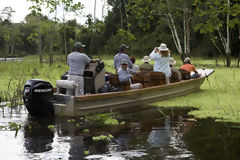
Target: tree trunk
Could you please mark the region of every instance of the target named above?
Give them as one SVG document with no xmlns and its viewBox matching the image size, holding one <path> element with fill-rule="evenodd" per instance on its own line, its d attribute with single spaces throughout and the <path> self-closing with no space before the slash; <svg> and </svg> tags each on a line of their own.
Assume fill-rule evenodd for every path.
<svg viewBox="0 0 240 160">
<path fill-rule="evenodd" d="M 104 12 L 106 4 L 106 0 L 103 0 L 102 13 L 102 21 L 104 18 Z"/>
<path fill-rule="evenodd" d="M 229 14 L 227 11 L 227 26 L 226 31 L 227 29 L 226 33 L 227 32 L 226 42 L 225 47 L 226 59 L 227 63 L 227 67 L 230 67 L 231 63 L 231 55 L 230 44 L 230 40 L 229 25 Z M 228 7 L 230 7 L 230 0 L 228 0 L 227 3 L 228 3 Z"/>
<path fill-rule="evenodd" d="M 175 24 L 175 22 L 174 21 L 170 10 L 169 1 L 167 0 L 167 4 L 168 10 L 169 13 L 167 14 L 166 19 L 165 19 L 171 31 L 174 42 L 175 45 L 179 53 L 183 63 L 184 63 L 184 56 L 182 48 L 178 34 Z"/>
<path fill-rule="evenodd" d="M 64 32 L 64 54 L 67 54 L 67 41 L 66 38 L 67 40 L 66 35 L 66 28 L 65 17 L 65 13 L 63 8 L 63 18 Z"/>
<path fill-rule="evenodd" d="M 96 0 L 94 2 L 94 24 L 96 21 Z"/>
<path fill-rule="evenodd" d="M 230 67 L 231 63 L 231 53 L 229 51 L 226 55 L 226 59 L 227 63 L 226 66 L 229 67 Z"/>
<path fill-rule="evenodd" d="M 49 65 L 52 66 L 53 62 L 53 37 L 51 37 L 50 45 L 50 49 L 49 60 Z"/>
<path fill-rule="evenodd" d="M 9 46 L 8 42 L 4 42 L 6 43 L 5 46 L 5 60 L 6 62 L 9 52 Z"/>
<path fill-rule="evenodd" d="M 37 47 L 37 52 L 39 56 L 39 62 L 42 63 L 43 62 L 42 57 L 42 50 L 41 43 L 42 45 L 41 37 L 41 33 L 38 33 Z"/>
<path fill-rule="evenodd" d="M 237 67 L 239 67 L 240 57 L 240 53 L 239 51 L 238 56 Z"/>
<path fill-rule="evenodd" d="M 13 56 L 14 50 L 14 46 L 13 33 L 12 28 L 11 31 L 11 56 Z"/>
<path fill-rule="evenodd" d="M 64 25 L 64 53 L 67 54 L 67 44 L 66 35 L 66 31 L 65 22 Z"/>
</svg>

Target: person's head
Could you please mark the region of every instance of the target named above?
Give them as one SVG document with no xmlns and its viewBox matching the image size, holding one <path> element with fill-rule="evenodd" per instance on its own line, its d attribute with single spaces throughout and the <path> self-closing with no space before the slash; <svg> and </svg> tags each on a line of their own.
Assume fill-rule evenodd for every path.
<svg viewBox="0 0 240 160">
<path fill-rule="evenodd" d="M 74 51 L 76 51 L 82 53 L 84 49 L 85 45 L 84 45 L 80 42 L 75 42 L 74 45 Z"/>
<path fill-rule="evenodd" d="M 188 57 L 187 56 L 184 60 L 184 63 L 187 64 L 191 64 L 191 59 Z"/>
<path fill-rule="evenodd" d="M 128 48 L 129 48 L 127 45 L 123 44 L 122 43 L 119 47 L 119 51 L 122 53 L 126 53 Z"/>
<path fill-rule="evenodd" d="M 142 60 L 141 61 L 145 63 L 147 63 L 152 60 L 148 57 L 150 56 L 144 56 Z"/>
<path fill-rule="evenodd" d="M 161 53 L 163 57 L 167 57 L 170 52 L 170 50 L 168 49 L 166 44 L 162 43 L 161 43 L 160 47 L 158 47 L 159 52 Z"/>
<path fill-rule="evenodd" d="M 169 65 L 172 66 L 175 64 L 176 64 L 176 62 L 173 57 L 170 57 L 169 60 Z"/>
<path fill-rule="evenodd" d="M 122 59 L 121 61 L 121 65 L 122 69 L 126 70 L 128 66 L 128 61 L 126 59 Z"/>
<path fill-rule="evenodd" d="M 130 59 L 131 60 L 134 65 L 135 63 L 135 57 L 131 56 Z"/>
</svg>

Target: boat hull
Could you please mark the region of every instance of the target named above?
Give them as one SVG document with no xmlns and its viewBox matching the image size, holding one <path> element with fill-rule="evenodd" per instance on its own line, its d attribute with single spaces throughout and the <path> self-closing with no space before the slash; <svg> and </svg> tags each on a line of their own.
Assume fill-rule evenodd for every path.
<svg viewBox="0 0 240 160">
<path fill-rule="evenodd" d="M 93 112 L 102 112 L 107 110 L 111 110 L 130 107 L 147 104 L 184 95 L 195 92 L 200 89 L 201 83 L 202 85 L 206 77 L 202 77 L 196 79 L 186 80 L 179 82 L 166 85 L 150 87 L 136 90 L 132 90 L 106 93 L 96 94 L 77 96 L 59 95 L 55 95 L 56 103 L 54 103 L 55 113 L 56 115 L 69 116 L 77 116 L 87 114 Z"/>
</svg>

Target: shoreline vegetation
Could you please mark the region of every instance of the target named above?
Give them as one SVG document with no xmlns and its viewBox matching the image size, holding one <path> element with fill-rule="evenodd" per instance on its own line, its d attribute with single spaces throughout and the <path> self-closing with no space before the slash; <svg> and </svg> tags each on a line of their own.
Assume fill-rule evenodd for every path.
<svg viewBox="0 0 240 160">
<path fill-rule="evenodd" d="M 209 78 L 207 78 L 199 91 L 188 95 L 166 100 L 151 104 L 150 105 L 161 107 L 186 107 L 195 108 L 188 113 L 198 119 L 213 118 L 217 121 L 240 123 L 240 101 L 239 97 L 240 89 L 240 70 L 233 64 L 237 64 L 237 59 L 232 59 L 232 63 L 234 67 L 225 67 L 224 59 L 219 59 L 217 67 L 215 63 L 215 59 L 205 59 L 192 57 L 192 63 L 198 68 L 208 68 L 216 70 Z M 17 107 L 17 102 L 21 100 L 23 86 L 28 79 L 43 79 L 50 82 L 54 86 L 57 79 L 60 79 L 61 75 L 65 73 L 68 69 L 65 60 L 65 56 L 55 56 L 53 65 L 51 66 L 47 63 L 39 63 L 37 56 L 29 56 L 20 61 L 1 61 L 0 64 L 1 77 L 0 82 L 0 95 L 3 101 L 9 101 L 11 108 Z M 114 72 L 113 65 L 113 56 L 93 57 L 95 58 L 99 58 L 103 60 L 105 64 L 105 70 L 109 72 Z M 181 62 L 179 57 L 174 57 L 177 61 L 176 67 L 180 67 Z M 140 57 L 136 59 L 136 64 L 142 64 Z"/>
</svg>

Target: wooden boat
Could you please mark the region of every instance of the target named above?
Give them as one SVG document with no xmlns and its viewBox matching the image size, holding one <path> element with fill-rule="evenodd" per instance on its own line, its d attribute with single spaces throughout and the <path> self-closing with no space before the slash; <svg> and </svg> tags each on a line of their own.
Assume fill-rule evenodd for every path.
<svg viewBox="0 0 240 160">
<path fill-rule="evenodd" d="M 148 87 L 142 89 L 130 90 L 115 92 L 102 93 L 85 95 L 77 96 L 71 96 L 63 94 L 54 94 L 56 101 L 54 104 L 55 115 L 74 116 L 83 115 L 87 113 L 115 109 L 123 108 L 147 104 L 163 100 L 185 95 L 199 90 L 205 79 L 214 72 L 214 70 L 208 69 L 198 69 L 198 71 L 202 76 L 196 79 L 183 80 L 175 83 L 171 83 L 167 85 L 163 85 Z"/>
</svg>

